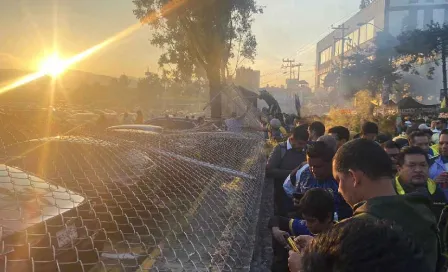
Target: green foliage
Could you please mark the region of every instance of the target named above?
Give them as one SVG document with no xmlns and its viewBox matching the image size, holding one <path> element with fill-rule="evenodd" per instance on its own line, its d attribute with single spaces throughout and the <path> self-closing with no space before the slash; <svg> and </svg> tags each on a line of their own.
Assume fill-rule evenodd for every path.
<svg viewBox="0 0 448 272">
<path fill-rule="evenodd" d="M 384 133 L 388 133 L 392 135 L 395 133 L 395 121 L 396 117 L 395 115 L 381 116 L 373 116 L 374 104 L 371 102 L 375 99 L 368 90 L 363 90 L 356 93 L 354 99 L 353 98 L 354 109 L 341 109 L 336 107 L 332 107 L 324 121 L 327 128 L 335 126 L 344 126 L 346 127 L 355 134 L 360 132 L 362 124 L 367 121 L 371 121 L 378 124 L 380 132 Z"/>
<path fill-rule="evenodd" d="M 347 98 L 352 98 L 359 90 L 369 90 L 373 95 L 381 92 L 385 80 L 389 85 L 397 84 L 397 81 L 403 77 L 395 65 L 384 59 L 376 57 L 372 58 L 371 49 L 368 50 L 358 51 L 347 57 L 346 56 L 345 66 L 342 72 L 342 94 Z M 339 64 L 335 64 L 333 69 L 324 80 L 324 87 L 331 87 L 340 88 L 341 73 Z"/>
<path fill-rule="evenodd" d="M 152 97 L 153 98 L 161 96 L 164 92 L 165 88 L 164 84 L 158 74 L 153 73 L 149 72 L 145 72 L 145 77 L 138 80 L 137 87 L 141 94 L 141 98 L 143 99 Z"/>
<path fill-rule="evenodd" d="M 417 68 L 424 64 L 430 64 L 426 75 L 428 79 L 433 79 L 433 75 L 435 70 L 435 66 L 439 66 L 442 52 L 445 49 L 448 43 L 448 24 L 441 25 L 437 23 L 431 23 L 425 30 L 417 29 L 401 33 L 397 38 L 399 43 L 395 48 L 397 52 L 400 63 L 400 67 L 404 71 L 419 75 Z"/>
<path fill-rule="evenodd" d="M 361 0 L 361 2 L 359 8 L 362 9 L 363 9 L 369 6 L 374 0 Z"/>
<path fill-rule="evenodd" d="M 386 133 L 395 134 L 395 129 L 394 124 L 396 116 L 373 116 L 374 104 L 371 102 L 375 99 L 368 90 L 363 90 L 356 93 L 354 99 L 354 109 L 342 109 L 335 107 L 331 108 L 325 120 L 325 124 L 328 128 L 339 125 L 347 127 L 351 131 L 356 133 L 360 132 L 362 124 L 367 121 L 372 121 L 378 124 L 381 132 Z"/>
<path fill-rule="evenodd" d="M 187 82 L 194 76 L 199 77 L 203 69 L 210 85 L 211 98 L 219 94 L 221 83 L 225 77 L 225 73 L 229 60 L 237 55 L 250 60 L 255 59 L 257 43 L 251 29 L 254 14 L 261 13 L 262 9 L 256 4 L 256 0 L 176 0 L 132 0 L 136 7 L 134 13 L 142 22 L 150 25 L 154 31 L 151 41 L 153 45 L 160 47 L 164 52 L 159 59 L 159 65 L 167 70 L 168 76 Z M 220 118 L 220 100 L 219 95 L 212 107 L 212 115 Z"/>
</svg>

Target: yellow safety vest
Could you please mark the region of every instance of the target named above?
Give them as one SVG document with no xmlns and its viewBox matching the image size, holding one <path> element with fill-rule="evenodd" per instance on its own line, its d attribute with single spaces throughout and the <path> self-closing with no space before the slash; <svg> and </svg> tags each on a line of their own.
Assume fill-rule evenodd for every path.
<svg viewBox="0 0 448 272">
<path fill-rule="evenodd" d="M 436 192 L 437 186 L 437 185 L 433 180 L 428 178 L 427 183 L 427 188 L 430 194 L 432 195 Z M 395 180 L 395 184 L 396 190 L 399 195 L 404 195 L 406 194 L 401 184 L 400 184 L 398 176 L 396 176 Z"/>
<path fill-rule="evenodd" d="M 439 144 L 435 144 L 430 147 L 432 150 L 434 154 L 434 157 L 439 156 Z"/>
</svg>

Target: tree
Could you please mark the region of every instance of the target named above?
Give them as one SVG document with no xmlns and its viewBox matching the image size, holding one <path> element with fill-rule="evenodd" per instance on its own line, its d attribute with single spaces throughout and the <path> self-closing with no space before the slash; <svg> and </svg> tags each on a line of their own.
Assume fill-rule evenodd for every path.
<svg viewBox="0 0 448 272">
<path fill-rule="evenodd" d="M 344 67 L 341 73 L 341 64 L 336 63 L 332 66 L 333 68 L 325 78 L 323 84 L 327 88 L 332 87 L 336 88 L 340 86 L 341 75 L 343 85 L 341 90 L 342 94 L 346 98 L 352 98 L 358 91 L 367 90 L 373 95 L 377 95 L 383 89 L 385 85 L 391 86 L 397 83 L 402 77 L 397 65 L 391 61 L 395 54 L 394 47 L 396 43 L 391 36 L 383 32 L 379 32 L 372 46 L 363 49 L 357 48 L 349 55 L 345 57 Z"/>
<path fill-rule="evenodd" d="M 125 88 L 129 87 L 129 86 L 131 82 L 131 81 L 127 75 L 124 74 L 122 75 L 118 78 L 118 84 L 121 88 Z"/>
<path fill-rule="evenodd" d="M 137 89 L 139 90 L 140 96 L 143 99 L 151 98 L 153 99 L 157 97 L 158 96 L 162 95 L 165 89 L 164 85 L 161 79 L 158 74 L 150 72 L 146 72 L 145 77 L 138 80 L 137 85 Z"/>
<path fill-rule="evenodd" d="M 251 60 L 255 57 L 257 44 L 256 39 L 251 30 L 253 15 L 262 12 L 262 8 L 257 5 L 255 0 L 191 0 L 187 1 L 177 0 L 132 0 L 136 7 L 134 13 L 141 22 L 149 24 L 155 30 L 150 43 L 163 49 L 164 53 L 159 57 L 159 65 L 164 68 L 172 66 L 171 75 L 178 78 L 188 80 L 193 76 L 200 74 L 200 69 L 204 70 L 209 82 L 212 118 L 221 118 L 221 90 L 222 82 L 225 77 L 225 70 L 230 60 L 237 54 Z M 236 44 L 239 39 L 240 45 Z"/>
<path fill-rule="evenodd" d="M 360 7 L 358 8 L 363 9 L 369 6 L 374 0 L 361 0 Z"/>
<path fill-rule="evenodd" d="M 448 24 L 441 25 L 437 23 L 431 23 L 425 30 L 417 29 L 401 33 L 397 38 L 400 43 L 395 47 L 401 62 L 401 68 L 405 71 L 415 74 L 419 74 L 417 67 L 425 64 L 429 65 L 426 75 L 428 79 L 432 79 L 435 70 L 435 66 L 440 66 L 440 59 L 442 63 L 443 86 L 444 96 L 447 97 L 447 74 L 446 57 L 448 41 Z"/>
</svg>

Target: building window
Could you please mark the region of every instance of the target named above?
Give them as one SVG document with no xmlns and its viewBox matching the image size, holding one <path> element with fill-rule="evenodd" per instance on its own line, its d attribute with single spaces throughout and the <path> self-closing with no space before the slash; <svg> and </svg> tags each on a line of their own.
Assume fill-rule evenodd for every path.
<svg viewBox="0 0 448 272">
<path fill-rule="evenodd" d="M 355 49 L 359 44 L 359 29 L 357 29 L 349 34 L 345 37 L 344 52 L 346 52 Z"/>
<path fill-rule="evenodd" d="M 328 75 L 328 73 L 324 73 L 319 75 L 318 74 L 318 79 L 317 81 L 318 87 L 322 87 L 324 84 L 323 84 L 327 75 Z"/>
<path fill-rule="evenodd" d="M 353 34 L 353 41 L 352 43 L 354 47 L 357 47 L 359 44 L 359 29 L 358 29 L 354 31 Z"/>
<path fill-rule="evenodd" d="M 433 22 L 436 23 L 440 23 L 438 24 L 443 25 L 445 21 L 445 9 L 434 9 L 433 12 Z"/>
<path fill-rule="evenodd" d="M 335 56 L 337 56 L 341 55 L 342 51 L 342 40 L 339 40 L 335 42 Z"/>
<path fill-rule="evenodd" d="M 409 20 L 410 14 L 409 10 L 401 10 L 399 11 L 390 11 L 389 16 L 389 33 L 394 36 L 396 37 L 397 36 L 402 32 L 408 29 L 409 25 Z"/>
<path fill-rule="evenodd" d="M 374 22 L 375 24 L 374 20 L 370 21 L 366 26 L 366 41 L 368 41 L 374 38 L 375 32 L 375 27 Z"/>
<path fill-rule="evenodd" d="M 320 64 L 326 63 L 327 62 L 331 60 L 332 54 L 332 46 L 330 46 L 330 47 L 324 50 L 320 53 Z"/>
<path fill-rule="evenodd" d="M 367 33 L 366 25 L 362 25 L 359 29 L 359 44 L 362 44 L 367 41 L 366 36 L 367 38 L 366 31 Z"/>
<path fill-rule="evenodd" d="M 425 20 L 424 15 L 425 17 L 424 9 L 423 11 L 422 9 L 417 11 L 417 18 L 416 22 L 417 20 L 416 27 L 418 29 L 424 29 L 426 27 L 424 23 L 424 18 Z"/>
</svg>

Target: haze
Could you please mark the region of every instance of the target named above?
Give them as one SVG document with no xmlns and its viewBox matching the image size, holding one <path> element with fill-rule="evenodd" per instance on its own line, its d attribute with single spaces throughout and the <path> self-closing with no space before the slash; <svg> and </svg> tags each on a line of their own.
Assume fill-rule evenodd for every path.
<svg viewBox="0 0 448 272">
<path fill-rule="evenodd" d="M 37 68 L 39 60 L 56 50 L 64 57 L 73 55 L 112 36 L 116 33 L 137 22 L 132 12 L 134 6 L 131 0 L 79 0 L 75 1 L 65 0 L 0 0 L 0 17 L 2 21 L 0 28 L 2 40 L 0 44 L 0 68 L 32 70 Z M 302 79 L 314 83 L 315 43 L 319 38 L 330 31 L 330 26 L 358 11 L 359 0 L 324 0 L 316 1 L 294 0 L 258 0 L 259 5 L 265 6 L 264 14 L 257 16 L 253 28 L 258 40 L 258 55 L 254 64 L 247 62 L 243 64 L 262 71 L 262 86 L 267 84 L 279 85 L 284 83 L 285 77 L 281 68 L 281 59 L 291 57 L 304 64 L 302 68 Z M 157 60 L 161 52 L 149 44 L 151 33 L 149 27 L 145 26 L 119 42 L 112 45 L 77 64 L 73 69 L 104 75 L 115 76 L 122 74 L 141 78 L 147 69 L 158 72 Z"/>
</svg>

